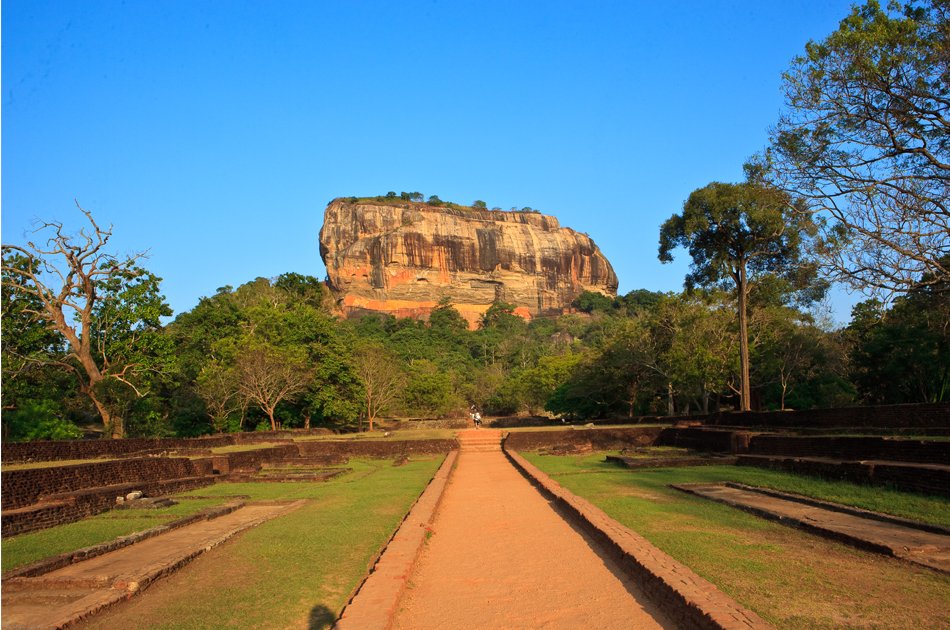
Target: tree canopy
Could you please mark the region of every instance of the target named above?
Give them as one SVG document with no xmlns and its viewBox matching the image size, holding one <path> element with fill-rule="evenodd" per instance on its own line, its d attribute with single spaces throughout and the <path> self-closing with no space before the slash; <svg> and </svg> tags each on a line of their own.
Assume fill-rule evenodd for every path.
<svg viewBox="0 0 950 630">
<path fill-rule="evenodd" d="M 722 287 L 734 290 L 739 327 L 739 351 L 741 375 L 740 408 L 749 411 L 751 402 L 748 332 L 748 298 L 753 287 L 760 279 L 779 277 L 786 281 L 790 290 L 803 289 L 814 281 L 813 268 L 803 260 L 804 241 L 813 230 L 808 215 L 794 211 L 794 200 L 781 190 L 751 181 L 739 184 L 712 183 L 693 192 L 684 204 L 682 213 L 674 215 L 660 227 L 659 258 L 662 262 L 671 262 L 674 248 L 686 247 L 692 260 L 685 284 L 688 290 L 698 287 Z"/>
<path fill-rule="evenodd" d="M 902 292 L 920 284 L 945 285 L 950 273 L 946 262 L 950 247 L 950 87 L 950 8 L 945 0 L 882 4 L 873 0 L 854 7 L 836 31 L 821 41 L 807 43 L 805 54 L 795 58 L 783 78 L 787 109 L 771 132 L 771 145 L 764 159 L 772 183 L 806 199 L 822 234 L 820 251 L 826 270 L 835 278 L 879 294 Z"/>
</svg>

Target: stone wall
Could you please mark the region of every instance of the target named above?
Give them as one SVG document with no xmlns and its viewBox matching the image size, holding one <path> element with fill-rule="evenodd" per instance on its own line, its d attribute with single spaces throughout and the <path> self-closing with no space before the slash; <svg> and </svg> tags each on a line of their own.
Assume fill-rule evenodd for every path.
<svg viewBox="0 0 950 630">
<path fill-rule="evenodd" d="M 883 460 L 943 464 L 950 464 L 950 441 L 934 441 L 914 439 L 881 437 L 800 437 L 776 435 L 755 435 L 750 438 L 746 452 L 750 454 L 824 457 L 849 460 Z"/>
<path fill-rule="evenodd" d="M 171 451 L 200 452 L 219 447 L 253 443 L 261 443 L 285 440 L 289 441 L 296 437 L 332 434 L 330 430 L 323 428 L 302 430 L 236 433 L 194 438 L 130 438 L 115 440 L 84 440 L 40 441 L 2 444 L 2 458 L 5 463 L 19 462 L 94 459 L 100 457 L 113 457 L 147 453 L 154 454 Z"/>
<path fill-rule="evenodd" d="M 243 472 L 259 470 L 264 462 L 274 462 L 297 457 L 299 453 L 297 444 L 289 444 L 252 450 L 226 453 L 228 472 Z"/>
<path fill-rule="evenodd" d="M 187 491 L 214 483 L 215 477 L 206 476 L 177 479 L 127 483 L 81 490 L 66 496 L 61 495 L 55 500 L 50 500 L 22 508 L 4 511 L 2 521 L 2 537 L 12 536 L 72 522 L 107 511 L 114 506 L 116 498 L 134 490 L 142 491 L 147 496 L 156 496 Z"/>
<path fill-rule="evenodd" d="M 664 446 L 686 448 L 702 451 L 729 453 L 745 452 L 750 435 L 748 432 L 699 428 L 682 428 L 675 427 L 662 429 L 655 444 L 657 446 Z"/>
<path fill-rule="evenodd" d="M 930 464 L 896 463 L 883 463 L 871 461 L 838 461 L 822 459 L 790 457 L 770 457 L 746 455 L 739 455 L 737 464 L 784 471 L 830 479 L 841 479 L 855 483 L 890 486 L 901 490 L 946 496 L 950 496 L 950 467 Z"/>
<path fill-rule="evenodd" d="M 680 418 L 686 420 L 698 420 L 708 426 L 733 426 L 767 428 L 790 428 L 797 427 L 820 428 L 950 428 L 950 403 L 931 403 L 927 404 L 913 404 L 789 411 L 736 413 L 730 412 Z"/>
<path fill-rule="evenodd" d="M 530 451 L 552 447 L 589 447 L 595 450 L 610 450 L 636 446 L 648 446 L 653 444 L 662 431 L 661 427 L 627 427 L 623 428 L 604 428 L 524 431 L 510 432 L 505 439 L 504 444 L 505 448 L 522 451 Z"/>
<path fill-rule="evenodd" d="M 129 459 L 62 466 L 5 471 L 2 475 L 2 510 L 8 510 L 31 505 L 44 497 L 98 487 L 122 484 L 147 482 L 203 476 L 211 473 L 210 463 L 202 460 L 198 463 L 186 458 L 134 458 Z"/>
<path fill-rule="evenodd" d="M 444 454 L 453 449 L 458 448 L 457 440 L 453 439 L 401 440 L 387 440 L 355 440 L 351 441 L 333 440 L 297 442 L 300 457 L 341 455 L 345 456 L 386 458 L 404 455 L 425 455 Z"/>
</svg>

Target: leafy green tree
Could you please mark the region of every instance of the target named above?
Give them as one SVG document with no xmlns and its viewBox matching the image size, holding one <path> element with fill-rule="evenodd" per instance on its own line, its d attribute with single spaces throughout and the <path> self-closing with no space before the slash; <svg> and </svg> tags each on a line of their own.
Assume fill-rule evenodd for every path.
<svg viewBox="0 0 950 630">
<path fill-rule="evenodd" d="M 950 292 L 940 285 L 924 285 L 897 299 L 891 308 L 885 311 L 879 302 L 872 300 L 855 305 L 848 331 L 851 341 L 852 378 L 862 399 L 870 404 L 890 404 L 916 402 L 938 402 L 950 400 Z"/>
<path fill-rule="evenodd" d="M 74 424 L 65 419 L 59 406 L 52 399 L 42 401 L 29 401 L 14 410 L 5 411 L 3 415 L 4 427 L 4 440 L 21 441 L 46 440 L 60 440 L 77 439 L 82 437 L 82 431 Z"/>
<path fill-rule="evenodd" d="M 476 209 L 480 209 L 484 210 L 487 209 L 487 204 L 485 201 L 481 200 L 476 200 L 472 203 L 472 207 Z"/>
<path fill-rule="evenodd" d="M 67 348 L 64 337 L 35 316 L 43 307 L 37 296 L 6 290 L 0 292 L 0 305 L 2 309 L 2 325 L 0 329 L 2 356 L 0 363 L 2 370 L 3 439 L 17 440 L 35 434 L 26 421 L 32 416 L 29 411 L 19 414 L 19 410 L 43 410 L 47 417 L 67 418 L 69 404 L 78 386 L 74 376 L 55 365 L 56 361 L 65 359 Z M 7 260 L 8 266 L 23 266 L 29 264 L 26 259 L 12 255 Z M 9 280 L 4 270 L 4 285 Z"/>
<path fill-rule="evenodd" d="M 808 199 L 808 211 L 816 213 L 822 230 L 825 267 L 836 277 L 858 287 L 880 292 L 904 291 L 923 282 L 946 285 L 950 272 L 946 257 L 950 250 L 950 78 L 950 13 L 946 0 L 890 1 L 884 9 L 877 0 L 853 7 L 836 31 L 820 42 L 808 42 L 804 55 L 795 58 L 783 78 L 787 109 L 772 132 L 772 144 L 765 161 L 772 169 L 769 176 L 776 185 Z"/>
<path fill-rule="evenodd" d="M 274 288 L 285 293 L 290 303 L 304 303 L 315 308 L 321 308 L 324 297 L 324 287 L 315 277 L 292 272 L 279 275 L 273 283 Z"/>
<path fill-rule="evenodd" d="M 748 296 L 755 282 L 764 275 L 782 275 L 798 289 L 814 282 L 813 268 L 803 262 L 803 239 L 815 231 L 808 215 L 795 211 L 792 199 L 784 192 L 752 182 L 740 184 L 712 183 L 693 192 L 685 203 L 681 214 L 674 215 L 660 227 L 659 259 L 663 262 L 673 261 L 672 251 L 679 246 L 686 247 L 693 261 L 686 279 L 686 288 L 729 286 L 735 291 L 739 330 L 740 384 L 740 409 L 746 411 L 751 408 L 748 329 Z"/>
<path fill-rule="evenodd" d="M 596 311 L 609 312 L 615 307 L 616 301 L 599 292 L 589 291 L 584 291 L 571 303 L 574 307 L 584 312 L 589 313 Z"/>
<path fill-rule="evenodd" d="M 404 403 L 409 410 L 430 417 L 443 417 L 462 404 L 453 393 L 453 384 L 450 375 L 439 369 L 437 365 L 431 361 L 423 359 L 412 362 L 409 368 L 409 376 L 408 383 L 403 392 Z"/>
<path fill-rule="evenodd" d="M 162 339 L 160 318 L 172 314 L 159 291 L 160 279 L 138 265 L 141 254 L 119 258 L 105 251 L 113 232 L 99 227 L 89 212 L 80 208 L 90 225 L 75 235 L 66 234 L 62 222 L 44 222 L 35 232 L 45 234 L 46 240 L 19 245 L 3 245 L 3 284 L 14 300 L 24 300 L 29 305 L 23 310 L 49 329 L 65 338 L 68 348 L 64 357 L 50 357 L 46 362 L 68 371 L 76 378 L 80 390 L 92 403 L 112 437 L 124 437 L 125 431 L 122 414 L 109 407 L 119 384 L 125 388 L 123 395 L 144 396 L 169 357 Z"/>
</svg>

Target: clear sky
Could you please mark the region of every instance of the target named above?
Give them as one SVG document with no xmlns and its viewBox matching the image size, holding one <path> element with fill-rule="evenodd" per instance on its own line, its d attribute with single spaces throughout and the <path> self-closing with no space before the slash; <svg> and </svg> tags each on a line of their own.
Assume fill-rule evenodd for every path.
<svg viewBox="0 0 950 630">
<path fill-rule="evenodd" d="M 325 277 L 317 243 L 325 206 L 332 197 L 414 191 L 465 204 L 481 198 L 491 207 L 531 206 L 592 237 L 615 267 L 623 294 L 633 289 L 680 290 L 688 263 L 685 251 L 669 266 L 657 261 L 658 225 L 680 209 L 689 192 L 712 181 L 741 181 L 743 161 L 763 147 L 782 106 L 781 74 L 809 39 L 824 38 L 848 12 L 845 0 L 548 1 L 268 1 L 210 0 L 88 1 L 3 0 L 2 7 L 2 242 L 20 243 L 36 217 L 82 226 L 74 198 L 102 223 L 114 223 L 116 252 L 151 251 L 146 266 L 164 279 L 163 291 L 177 314 L 218 288 L 291 271 Z M 858 296 L 836 292 L 831 300 L 836 320 L 845 323 Z"/>
</svg>

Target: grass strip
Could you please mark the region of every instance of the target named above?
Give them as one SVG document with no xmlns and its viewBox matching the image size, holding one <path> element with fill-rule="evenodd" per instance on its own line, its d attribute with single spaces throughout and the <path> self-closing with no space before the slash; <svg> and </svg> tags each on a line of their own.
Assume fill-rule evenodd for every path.
<svg viewBox="0 0 950 630">
<path fill-rule="evenodd" d="M 870 495 L 880 491 L 891 497 L 900 493 L 812 479 L 779 472 L 726 466 L 716 466 L 628 471 L 603 462 L 603 454 L 580 456 L 544 456 L 528 452 L 524 456 L 573 493 L 584 497 L 667 553 L 775 625 L 782 628 L 907 627 L 950 627 L 946 603 L 950 598 L 950 577 L 830 541 L 719 504 L 669 489 L 669 483 L 711 483 L 733 480 L 846 503 L 848 498 L 875 503 Z M 912 510 L 918 517 L 930 509 L 929 521 L 945 521 L 948 502 L 914 495 L 902 495 L 916 507 Z"/>
<path fill-rule="evenodd" d="M 116 510 L 97 515 L 80 521 L 3 539 L 0 543 L 0 562 L 3 572 L 46 558 L 113 540 L 118 537 L 146 530 L 198 512 L 205 508 L 227 502 L 227 497 L 191 501 L 163 508 Z"/>
<path fill-rule="evenodd" d="M 225 483 L 195 491 L 205 496 L 212 492 L 224 495 L 249 494 L 249 501 L 307 499 L 306 505 L 289 514 L 260 525 L 150 587 L 144 595 L 89 621 L 89 628 L 133 627 L 138 628 L 277 628 L 298 627 L 321 628 L 332 625 L 348 597 L 367 571 L 371 560 L 394 531 L 435 472 L 443 457 L 413 459 L 399 468 L 384 460 L 350 459 L 351 473 L 325 483 Z"/>
</svg>

